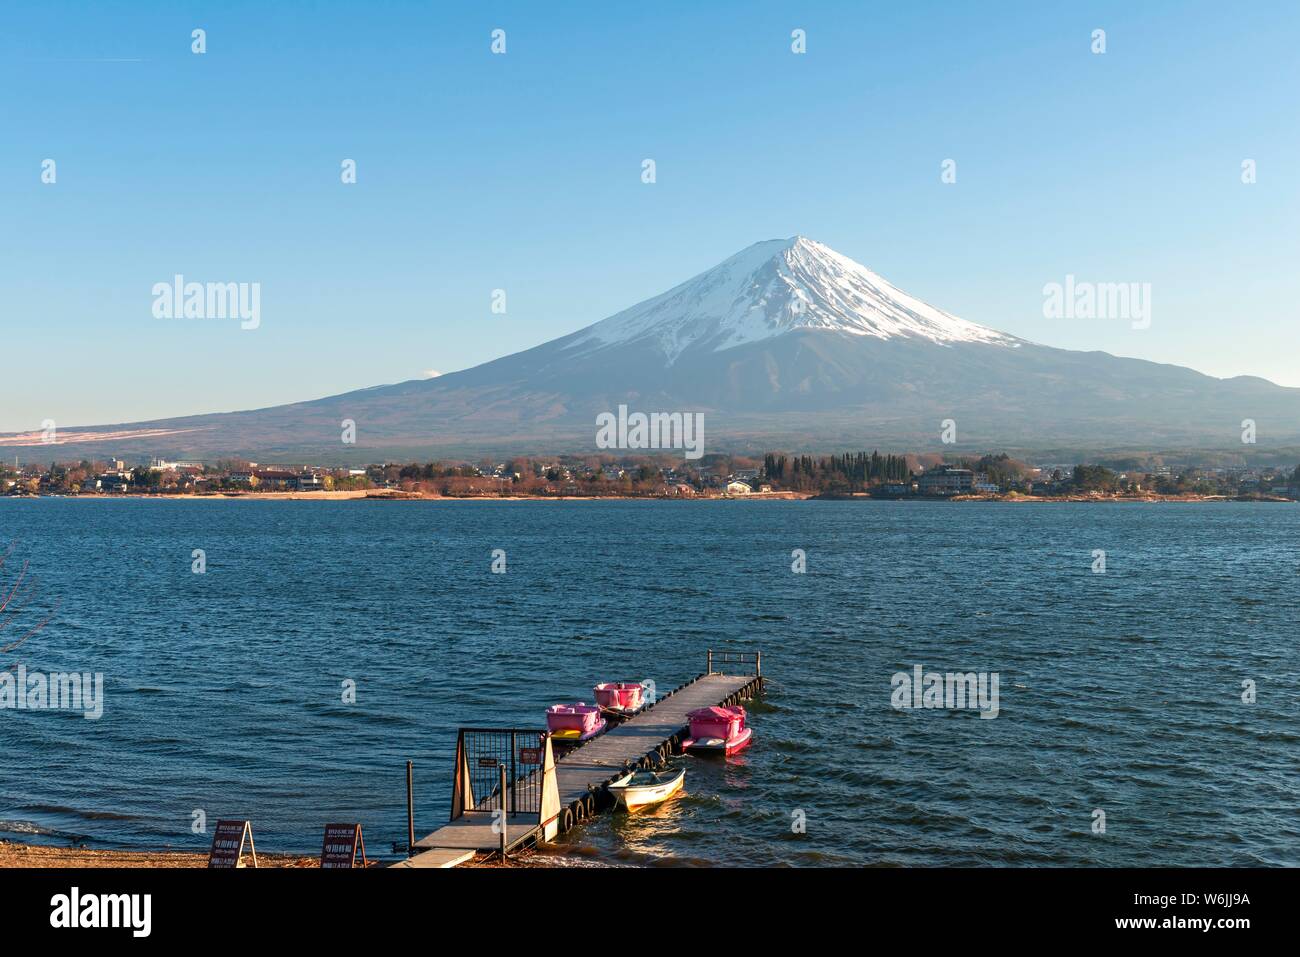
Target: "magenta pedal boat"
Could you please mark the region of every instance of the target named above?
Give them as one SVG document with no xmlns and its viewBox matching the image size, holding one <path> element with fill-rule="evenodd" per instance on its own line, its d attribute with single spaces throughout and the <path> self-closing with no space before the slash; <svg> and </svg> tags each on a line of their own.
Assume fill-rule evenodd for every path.
<svg viewBox="0 0 1300 957">
<path fill-rule="evenodd" d="M 748 746 L 752 738 L 752 729 L 746 726 L 746 711 L 739 705 L 727 707 L 710 707 L 698 709 L 688 713 L 690 736 L 681 743 L 683 751 L 696 754 L 732 755 Z"/>
<path fill-rule="evenodd" d="M 597 704 L 603 713 L 616 719 L 629 717 L 641 711 L 646 705 L 645 698 L 645 687 L 639 682 L 618 681 L 620 682 L 603 682 L 596 685 L 593 690 Z"/>
<path fill-rule="evenodd" d="M 587 705 L 584 701 L 572 704 L 558 704 L 548 707 L 546 711 L 547 726 L 553 741 L 560 743 L 579 743 L 590 739 L 605 730 L 606 722 L 600 713 L 600 708 L 595 705 Z"/>
</svg>

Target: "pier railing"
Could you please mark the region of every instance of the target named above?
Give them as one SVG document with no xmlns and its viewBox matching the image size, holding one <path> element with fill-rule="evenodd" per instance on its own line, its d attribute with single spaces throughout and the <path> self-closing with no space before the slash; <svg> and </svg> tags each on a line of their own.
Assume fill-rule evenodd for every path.
<svg viewBox="0 0 1300 957">
<path fill-rule="evenodd" d="M 726 649 L 718 650 L 708 649 L 707 654 L 706 674 L 725 673 L 732 669 L 751 669 L 747 670 L 732 670 L 732 673 L 761 675 L 761 651 L 749 652 Z"/>
</svg>

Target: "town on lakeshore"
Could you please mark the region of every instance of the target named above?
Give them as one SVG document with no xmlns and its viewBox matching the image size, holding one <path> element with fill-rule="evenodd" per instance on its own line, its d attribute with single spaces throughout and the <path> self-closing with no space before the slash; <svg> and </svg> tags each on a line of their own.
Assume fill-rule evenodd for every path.
<svg viewBox="0 0 1300 957">
<path fill-rule="evenodd" d="M 694 462 L 662 455 L 515 457 L 503 461 L 378 463 L 357 468 L 294 463 L 263 463 L 231 458 L 208 462 L 153 459 L 133 463 L 121 459 L 0 465 L 0 493 L 8 496 L 298 498 L 755 498 L 828 498 L 1048 500 L 1191 500 L 1300 501 L 1300 464 L 1248 465 L 1214 461 L 1167 461 L 1160 455 L 1131 456 L 1088 463 L 1029 462 L 1001 453 L 976 457 L 935 454 L 884 454 L 874 451 L 821 456 L 768 453 L 758 457 L 714 453 Z"/>
</svg>

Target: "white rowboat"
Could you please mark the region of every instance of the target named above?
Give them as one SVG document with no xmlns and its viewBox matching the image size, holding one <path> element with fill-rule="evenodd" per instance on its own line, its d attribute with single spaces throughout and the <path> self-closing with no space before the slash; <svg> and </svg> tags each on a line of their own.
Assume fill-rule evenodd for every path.
<svg viewBox="0 0 1300 957">
<path fill-rule="evenodd" d="M 662 771 L 638 770 L 625 775 L 608 785 L 609 791 L 615 796 L 617 803 L 630 811 L 660 803 L 669 799 L 683 788 L 686 770 L 683 766 L 676 769 Z"/>
</svg>

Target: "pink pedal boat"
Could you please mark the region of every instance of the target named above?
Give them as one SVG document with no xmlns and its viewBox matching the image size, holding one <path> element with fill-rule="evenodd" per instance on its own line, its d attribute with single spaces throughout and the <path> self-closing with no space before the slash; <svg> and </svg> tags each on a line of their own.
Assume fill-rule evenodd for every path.
<svg viewBox="0 0 1300 957">
<path fill-rule="evenodd" d="M 599 707 L 581 702 L 573 704 L 558 704 L 548 707 L 546 711 L 547 726 L 553 740 L 558 743 L 577 743 L 586 741 L 606 730 L 606 721 L 601 716 Z"/>
<path fill-rule="evenodd" d="M 739 705 L 727 707 L 709 707 L 695 710 L 688 713 L 690 737 L 682 742 L 682 750 L 692 753 L 731 755 L 748 746 L 752 737 L 752 729 L 746 726 L 746 711 Z"/>
<path fill-rule="evenodd" d="M 615 719 L 627 718 L 637 713 L 645 706 L 643 685 L 636 682 L 601 682 L 593 688 L 597 703 L 603 713 Z"/>
</svg>

